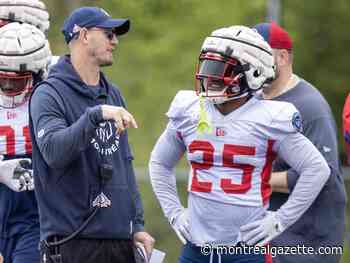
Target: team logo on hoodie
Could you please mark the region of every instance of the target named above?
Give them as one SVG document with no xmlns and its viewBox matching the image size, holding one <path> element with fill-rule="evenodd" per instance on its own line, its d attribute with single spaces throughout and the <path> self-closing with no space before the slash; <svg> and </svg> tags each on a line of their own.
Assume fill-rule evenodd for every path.
<svg viewBox="0 0 350 263">
<path fill-rule="evenodd" d="M 102 192 L 95 198 L 95 200 L 93 202 L 93 207 L 106 208 L 110 207 L 112 203 L 111 202 L 109 198 Z"/>
<path fill-rule="evenodd" d="M 98 152 L 103 155 L 111 155 L 115 152 L 119 150 L 119 140 L 120 138 L 116 131 L 116 128 L 114 124 L 109 121 L 100 124 L 100 127 L 96 129 L 96 136 L 91 141 L 91 143 Z"/>
</svg>

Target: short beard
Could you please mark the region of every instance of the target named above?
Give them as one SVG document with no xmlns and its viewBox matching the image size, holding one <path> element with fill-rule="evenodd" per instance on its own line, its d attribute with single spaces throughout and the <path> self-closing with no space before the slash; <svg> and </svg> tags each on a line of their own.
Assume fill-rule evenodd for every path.
<svg viewBox="0 0 350 263">
<path fill-rule="evenodd" d="M 113 61 L 109 61 L 107 62 L 100 62 L 99 65 L 100 67 L 104 67 L 113 65 Z"/>
<path fill-rule="evenodd" d="M 97 54 L 95 50 L 92 50 L 90 54 L 93 58 L 94 57 L 97 62 L 97 65 L 98 63 L 99 67 L 103 67 L 110 66 L 113 64 L 113 57 L 111 61 L 107 61 L 102 59 L 99 59 Z"/>
</svg>

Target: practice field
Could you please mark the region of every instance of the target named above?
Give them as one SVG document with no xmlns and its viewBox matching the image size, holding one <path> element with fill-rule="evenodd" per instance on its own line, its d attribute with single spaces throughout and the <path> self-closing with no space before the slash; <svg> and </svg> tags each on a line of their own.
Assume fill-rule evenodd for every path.
<svg viewBox="0 0 350 263">
<path fill-rule="evenodd" d="M 165 251 L 167 254 L 165 262 L 170 263 L 176 263 L 181 249 L 181 245 L 175 234 L 172 230 L 170 226 L 165 218 L 162 213 L 159 205 L 151 188 L 150 181 L 143 178 L 144 179 L 139 180 L 139 185 L 143 200 L 145 210 L 146 228 L 156 239 L 156 248 Z M 182 203 L 185 204 L 186 188 L 186 181 L 181 181 L 178 185 L 178 190 L 180 195 L 182 199 Z M 344 254 L 342 258 L 342 263 L 350 262 L 349 244 L 348 237 L 344 245 Z M 350 191 L 350 180 L 347 180 L 346 185 L 348 194 Z M 348 213 L 348 225 L 350 222 L 350 209 L 349 204 L 347 209 Z"/>
</svg>

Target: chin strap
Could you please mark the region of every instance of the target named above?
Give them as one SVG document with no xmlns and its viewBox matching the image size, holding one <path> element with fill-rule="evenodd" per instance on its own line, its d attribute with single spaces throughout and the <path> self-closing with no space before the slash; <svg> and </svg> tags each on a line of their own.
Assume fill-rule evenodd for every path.
<svg viewBox="0 0 350 263">
<path fill-rule="evenodd" d="M 199 96 L 200 106 L 199 121 L 197 127 L 197 133 L 200 134 L 208 133 L 212 132 L 212 126 L 209 120 L 205 107 L 204 102 L 205 104 L 205 98 L 201 95 Z"/>
</svg>

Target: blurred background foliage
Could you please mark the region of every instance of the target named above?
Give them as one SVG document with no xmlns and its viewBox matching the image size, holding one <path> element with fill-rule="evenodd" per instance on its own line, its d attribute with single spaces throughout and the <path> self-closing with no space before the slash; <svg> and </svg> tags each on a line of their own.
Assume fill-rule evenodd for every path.
<svg viewBox="0 0 350 263">
<path fill-rule="evenodd" d="M 53 53 L 59 55 L 67 52 L 63 37 L 60 32 L 63 21 L 74 7 L 86 5 L 96 5 L 105 9 L 114 17 L 127 17 L 131 19 L 131 30 L 127 35 L 120 38 L 120 44 L 115 56 L 115 65 L 104 69 L 111 80 L 119 85 L 127 101 L 128 107 L 138 121 L 139 129 L 130 131 L 130 137 L 135 156 L 135 165 L 139 167 L 147 167 L 150 152 L 157 138 L 166 124 L 165 114 L 173 97 L 179 89 L 194 89 L 194 72 L 202 42 L 207 35 L 215 29 L 236 24 L 241 24 L 249 26 L 266 21 L 267 0 L 242 1 L 238 0 L 179 0 L 173 1 L 157 0 L 43 0 L 47 5 L 51 15 L 51 26 L 49 37 Z M 350 0 L 344 0 L 281 0 L 281 25 L 288 30 L 294 41 L 295 65 L 295 73 L 312 83 L 320 90 L 330 104 L 338 125 L 340 152 L 343 162 L 345 159 L 341 129 L 341 113 L 346 96 L 349 91 L 350 75 L 349 65 L 350 51 L 350 36 L 348 29 L 350 22 Z M 167 262 L 176 262 L 176 257 L 179 253 L 180 244 L 162 216 L 161 212 L 148 184 L 139 184 L 144 198 L 148 230 L 157 238 L 157 246 L 167 251 L 168 255 Z M 181 182 L 180 193 L 185 197 L 185 185 Z M 347 255 L 342 262 L 350 262 Z"/>
</svg>

